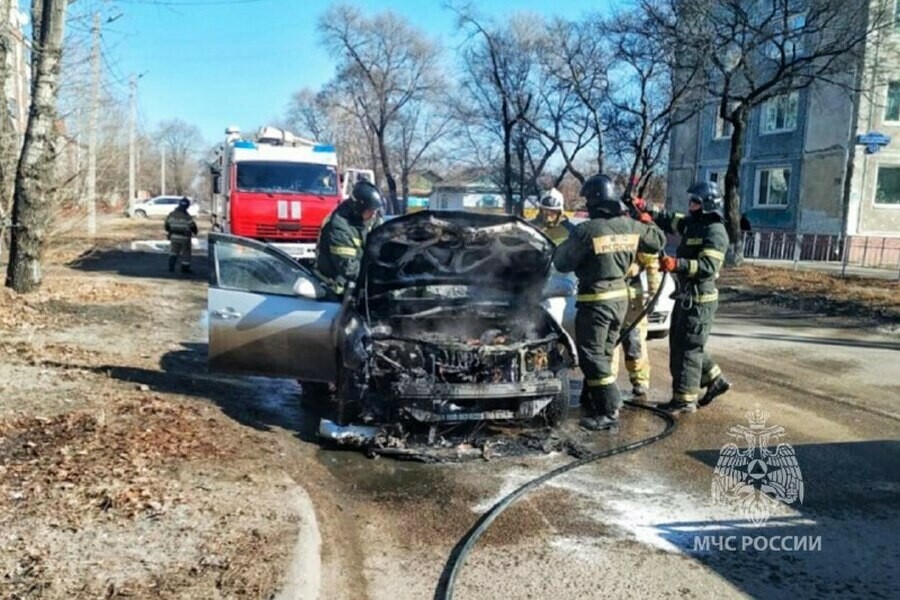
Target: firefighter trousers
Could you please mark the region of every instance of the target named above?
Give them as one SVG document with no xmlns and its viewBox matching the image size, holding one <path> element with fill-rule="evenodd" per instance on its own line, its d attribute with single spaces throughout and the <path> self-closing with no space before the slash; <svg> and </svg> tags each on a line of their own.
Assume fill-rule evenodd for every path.
<svg viewBox="0 0 900 600">
<path fill-rule="evenodd" d="M 577 306 L 575 322 L 576 344 L 580 366 L 584 376 L 584 386 L 582 390 L 581 403 L 586 412 L 591 416 L 611 415 L 621 407 L 622 402 L 616 382 L 618 364 L 613 361 L 617 341 L 628 306 L 627 297 L 591 302 L 580 302 Z"/>
<path fill-rule="evenodd" d="M 673 382 L 673 399 L 683 402 L 697 402 L 701 387 L 707 386 L 722 373 L 705 348 L 717 308 L 717 300 L 702 302 L 695 299 L 686 309 L 680 301 L 676 301 L 672 317 L 670 336 L 670 371 Z"/>
<path fill-rule="evenodd" d="M 650 384 L 650 365 L 647 344 L 647 335 L 648 321 L 645 315 L 622 341 L 622 347 L 625 357 L 625 365 L 629 375 L 630 382 L 633 387 L 641 387 L 648 391 Z M 644 307 L 642 296 L 638 295 L 630 298 L 623 326 L 628 326 L 640 315 Z M 616 366 L 619 362 L 619 349 L 616 348 L 613 361 Z"/>
<path fill-rule="evenodd" d="M 170 238 L 170 260 L 174 259 L 179 260 L 182 267 L 189 267 L 191 264 L 191 255 L 192 251 L 191 238 L 178 235 L 172 235 Z"/>
</svg>

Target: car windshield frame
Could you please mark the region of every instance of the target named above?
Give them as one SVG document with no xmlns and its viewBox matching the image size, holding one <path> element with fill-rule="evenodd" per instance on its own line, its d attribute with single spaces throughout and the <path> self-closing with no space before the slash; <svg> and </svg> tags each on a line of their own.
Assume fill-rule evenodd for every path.
<svg viewBox="0 0 900 600">
<path fill-rule="evenodd" d="M 313 163 L 266 161 L 241 161 L 236 164 L 235 188 L 238 192 L 305 194 L 325 196 L 337 196 L 339 192 L 337 169 L 332 165 Z M 326 175 L 331 177 L 331 186 L 322 185 L 317 187 L 315 182 L 323 182 Z"/>
</svg>

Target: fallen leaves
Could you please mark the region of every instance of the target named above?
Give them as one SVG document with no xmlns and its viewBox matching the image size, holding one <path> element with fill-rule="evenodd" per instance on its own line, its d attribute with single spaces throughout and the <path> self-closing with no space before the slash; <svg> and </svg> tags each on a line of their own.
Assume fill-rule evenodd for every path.
<svg viewBox="0 0 900 600">
<path fill-rule="evenodd" d="M 172 463 L 221 457 L 227 452 L 216 443 L 215 427 L 194 408 L 152 399 L 148 401 L 124 400 L 113 406 L 113 415 L 74 412 L 53 417 L 22 417 L 0 422 L 0 510 L 13 509 L 19 513 L 55 512 L 67 526 L 78 527 L 86 520 L 103 517 L 154 518 L 179 501 L 157 475 Z"/>
</svg>

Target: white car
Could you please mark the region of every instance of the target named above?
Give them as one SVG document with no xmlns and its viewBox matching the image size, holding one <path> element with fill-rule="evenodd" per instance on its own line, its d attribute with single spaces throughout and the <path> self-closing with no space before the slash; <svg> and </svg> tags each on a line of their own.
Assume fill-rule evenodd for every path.
<svg viewBox="0 0 900 600">
<path fill-rule="evenodd" d="M 576 308 L 576 279 L 573 273 L 563 274 L 554 271 L 550 277 L 545 297 L 544 305 L 557 321 L 561 323 L 574 339 L 574 324 Z M 668 335 L 675 301 L 671 297 L 675 291 L 675 283 L 671 275 L 664 278 L 662 290 L 652 312 L 648 316 L 648 338 L 664 338 Z M 648 301 L 646 273 L 641 273 L 641 280 L 645 297 L 645 302 Z"/>
<path fill-rule="evenodd" d="M 180 196 L 159 196 L 134 204 L 128 214 L 129 217 L 139 217 L 143 218 L 156 217 L 164 217 L 177 207 L 179 202 L 184 197 Z M 192 202 L 188 209 L 188 213 L 192 216 L 197 216 L 199 209 L 198 203 Z"/>
</svg>

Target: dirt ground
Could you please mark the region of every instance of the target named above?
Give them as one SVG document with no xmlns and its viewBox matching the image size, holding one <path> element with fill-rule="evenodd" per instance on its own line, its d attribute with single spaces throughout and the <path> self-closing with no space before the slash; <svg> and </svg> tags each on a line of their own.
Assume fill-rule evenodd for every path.
<svg viewBox="0 0 900 600">
<path fill-rule="evenodd" d="M 736 268 L 727 268 L 723 271 L 719 284 L 722 290 L 738 292 L 743 300 L 754 300 L 807 311 L 836 316 L 846 315 L 896 323 L 900 317 L 900 282 L 851 276 L 843 278 L 832 274 L 808 271 L 795 271 L 789 268 L 765 267 L 743 265 Z"/>
<path fill-rule="evenodd" d="M 202 260 L 194 260 L 199 273 L 190 279 L 168 277 L 164 256 L 121 251 L 129 238 L 160 238 L 160 222 L 133 222 L 117 218 L 103 221 L 104 236 L 92 242 L 69 234 L 52 247 L 44 284 L 39 292 L 20 296 L 5 288 L 0 293 L 0 595 L 4 598 L 270 598 L 280 587 L 300 519 L 289 499 L 296 486 L 285 474 L 266 469 L 266 457 L 281 450 L 272 441 L 224 416 L 217 405 L 196 399 L 215 386 L 223 399 L 239 399 L 241 391 L 205 376 L 205 338 L 199 316 L 206 299 Z"/>
<path fill-rule="evenodd" d="M 428 598 L 453 544 L 500 494 L 569 458 L 557 455 L 480 462 L 468 465 L 417 465 L 322 449 L 315 438 L 316 415 L 301 404 L 300 387 L 292 381 L 211 376 L 206 369 L 206 271 L 204 258 L 195 259 L 193 276 L 168 275 L 163 255 L 127 250 L 130 239 L 160 239 L 161 222 L 105 218 L 100 239 L 84 240 L 71 230 L 52 247 L 43 289 L 26 297 L 0 290 L 0 598 L 271 598 L 284 589 L 299 531 L 310 524 L 295 500 L 300 489 L 310 494 L 321 535 L 321 598 Z M 643 523 L 704 522 L 711 469 L 695 457 L 718 456 L 723 431 L 742 420 L 744 408 L 760 401 L 807 445 L 812 497 L 858 507 L 867 530 L 853 520 L 825 530 L 835 558 L 813 565 L 827 575 L 846 568 L 846 556 L 862 556 L 858 572 L 871 571 L 873 562 L 847 539 L 881 529 L 890 540 L 894 520 L 882 521 L 881 495 L 869 492 L 867 504 L 857 497 L 862 486 L 886 496 L 900 488 L 886 475 L 851 478 L 865 464 L 893 471 L 897 421 L 884 418 L 895 410 L 896 382 L 877 373 L 895 357 L 893 344 L 870 342 L 872 358 L 850 366 L 842 353 L 854 344 L 841 332 L 823 331 L 812 337 L 786 309 L 755 311 L 758 302 L 829 302 L 819 309 L 850 310 L 857 301 L 882 320 L 897 312 L 896 283 L 847 281 L 844 288 L 824 276 L 748 268 L 725 271 L 722 282 L 745 312 L 720 316 L 716 349 L 757 349 L 756 359 L 722 364 L 736 374 L 733 399 L 684 423 L 666 444 L 572 477 L 523 501 L 499 519 L 467 566 L 458 597 L 661 597 L 754 597 L 771 597 L 782 581 L 743 574 L 745 568 L 792 579 L 810 570 L 806 559 L 774 555 L 770 562 L 744 560 L 741 567 L 713 565 L 641 544 Z M 630 419 L 621 436 L 645 436 L 659 425 L 650 419 Z M 654 393 L 665 394 L 668 374 L 654 366 Z M 835 453 L 854 467 L 831 479 Z M 654 364 L 665 364 L 665 342 L 650 348 Z M 604 576 L 647 565 L 628 578 Z M 875 412 L 866 404 L 873 396 L 886 405 Z M 830 513 L 813 505 L 813 517 L 830 518 Z M 673 573 L 684 589 L 668 590 Z M 863 369 L 855 380 L 844 372 Z M 897 506 L 893 495 L 883 505 Z"/>
</svg>

